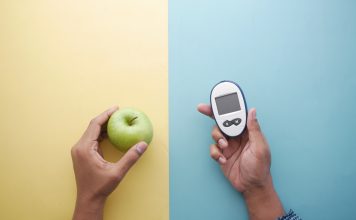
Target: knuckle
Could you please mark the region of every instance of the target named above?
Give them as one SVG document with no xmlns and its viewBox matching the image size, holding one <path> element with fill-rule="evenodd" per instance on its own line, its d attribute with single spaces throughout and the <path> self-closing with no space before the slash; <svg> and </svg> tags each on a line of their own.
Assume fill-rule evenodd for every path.
<svg viewBox="0 0 356 220">
<path fill-rule="evenodd" d="M 261 130 L 259 125 L 257 125 L 254 127 L 255 131 L 260 132 Z"/>
<path fill-rule="evenodd" d="M 86 157 L 86 153 L 84 149 L 77 146 L 73 147 L 71 150 L 71 154 L 73 158 L 84 158 Z"/>
<path fill-rule="evenodd" d="M 211 157 L 215 157 L 218 153 L 216 148 L 215 145 L 211 145 L 210 149 L 210 153 Z"/>
<path fill-rule="evenodd" d="M 129 157 L 128 163 L 131 165 L 135 163 L 139 158 L 141 155 L 142 154 L 135 149 L 133 149 L 129 152 L 129 154 L 130 152 Z"/>
<path fill-rule="evenodd" d="M 211 136 L 215 139 L 217 139 L 221 137 L 220 131 L 219 130 L 217 126 L 214 126 L 214 128 L 211 133 Z"/>
<path fill-rule="evenodd" d="M 215 137 L 216 132 L 214 128 L 211 132 L 211 136 L 214 137 Z"/>
<path fill-rule="evenodd" d="M 261 159 L 263 159 L 265 156 L 265 152 L 261 150 L 256 150 L 255 155 L 256 153 L 256 158 Z"/>
<path fill-rule="evenodd" d="M 254 119 L 254 124 L 253 128 L 257 131 L 260 131 L 261 129 L 257 119 Z"/>
<path fill-rule="evenodd" d="M 75 146 L 74 145 L 71 149 L 71 156 L 74 157 L 78 154 L 78 148 Z"/>
<path fill-rule="evenodd" d="M 211 152 L 210 155 L 211 158 L 215 159 L 216 158 L 216 154 L 213 152 Z"/>
<path fill-rule="evenodd" d="M 92 118 L 94 119 L 91 119 L 89 124 L 92 125 L 94 125 L 96 122 L 97 118 Z"/>
<path fill-rule="evenodd" d="M 109 181 L 113 182 L 117 182 L 121 181 L 122 177 L 122 176 L 121 172 L 117 173 L 112 172 L 110 176 L 109 174 Z"/>
<path fill-rule="evenodd" d="M 257 158 L 263 160 L 264 160 L 270 157 L 270 153 L 268 149 L 260 148 L 259 148 L 255 151 L 256 157 Z"/>
</svg>

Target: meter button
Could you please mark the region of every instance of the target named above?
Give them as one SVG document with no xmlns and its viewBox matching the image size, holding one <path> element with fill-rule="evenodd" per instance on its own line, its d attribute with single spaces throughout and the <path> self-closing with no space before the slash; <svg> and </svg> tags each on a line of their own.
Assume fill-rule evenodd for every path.
<svg viewBox="0 0 356 220">
<path fill-rule="evenodd" d="M 242 120 L 240 118 L 236 118 L 232 120 L 231 121 L 227 120 L 223 122 L 223 126 L 225 127 L 229 127 L 233 125 L 237 126 L 238 125 L 240 124 Z"/>
</svg>

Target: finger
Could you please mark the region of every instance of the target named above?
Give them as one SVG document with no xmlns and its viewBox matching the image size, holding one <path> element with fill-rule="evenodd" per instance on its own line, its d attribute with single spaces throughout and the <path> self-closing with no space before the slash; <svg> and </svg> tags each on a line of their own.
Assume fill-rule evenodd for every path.
<svg viewBox="0 0 356 220">
<path fill-rule="evenodd" d="M 108 109 L 93 119 L 91 121 L 87 129 L 84 133 L 82 138 L 88 139 L 91 141 L 93 141 L 98 140 L 98 139 L 100 135 L 102 126 L 107 122 L 110 117 L 118 108 L 119 107 L 115 106 Z"/>
<path fill-rule="evenodd" d="M 213 138 L 220 148 L 226 148 L 228 147 L 228 143 L 224 136 L 221 132 L 217 126 L 214 126 L 211 134 Z"/>
<path fill-rule="evenodd" d="M 117 171 L 118 174 L 117 174 L 120 178 L 120 179 L 124 177 L 129 170 L 138 160 L 141 156 L 146 150 L 148 146 L 147 143 L 143 142 L 140 142 L 135 145 L 136 146 L 131 147 L 119 161 L 115 164 Z"/>
<path fill-rule="evenodd" d="M 241 152 L 243 148 L 242 141 L 241 137 L 239 136 L 240 137 L 236 137 L 229 140 L 228 144 L 229 144 L 227 148 L 222 149 L 222 152 L 226 159 L 229 160 L 230 160 L 231 156 L 237 152 Z"/>
<path fill-rule="evenodd" d="M 197 106 L 197 110 L 201 113 L 212 118 L 214 118 L 213 115 L 213 113 L 210 105 L 208 104 L 204 104 L 202 103 Z"/>
<path fill-rule="evenodd" d="M 211 157 L 222 165 L 226 163 L 226 159 L 219 148 L 214 144 L 210 146 L 210 155 Z"/>
<path fill-rule="evenodd" d="M 264 138 L 261 130 L 256 115 L 256 110 L 257 109 L 253 108 L 249 111 L 248 115 L 247 124 L 249 140 L 252 142 L 254 142 L 265 139 Z"/>
</svg>

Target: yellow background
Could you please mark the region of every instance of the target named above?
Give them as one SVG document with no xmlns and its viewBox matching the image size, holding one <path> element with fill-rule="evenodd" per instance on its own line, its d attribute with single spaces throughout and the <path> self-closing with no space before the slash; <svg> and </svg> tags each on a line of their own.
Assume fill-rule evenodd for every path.
<svg viewBox="0 0 356 220">
<path fill-rule="evenodd" d="M 105 219 L 118 219 L 153 220 L 168 219 L 168 123 L 167 24 L 167 0 L 98 1 L 90 0 L 71 1 L 67 0 L 55 1 L 15 1 L 0 1 L 0 133 L 1 137 L 0 156 L 0 219 L 8 220 L 15 219 L 71 219 L 75 201 L 75 184 L 70 155 L 70 149 L 86 128 L 91 118 L 113 105 L 136 107 L 146 112 L 151 119 L 154 126 L 154 139 L 148 150 L 110 197 L 105 208 Z M 103 144 L 105 158 L 113 162 L 122 156 L 105 140 Z"/>
</svg>

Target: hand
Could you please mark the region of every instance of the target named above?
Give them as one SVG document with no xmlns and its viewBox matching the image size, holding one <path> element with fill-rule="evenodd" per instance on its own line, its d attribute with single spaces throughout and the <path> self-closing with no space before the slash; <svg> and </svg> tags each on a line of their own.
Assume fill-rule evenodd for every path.
<svg viewBox="0 0 356 220">
<path fill-rule="evenodd" d="M 275 191 L 273 185 L 270 171 L 271 161 L 271 156 L 268 144 L 261 130 L 256 117 L 256 109 L 251 109 L 248 114 L 247 121 L 247 129 L 240 136 L 233 138 L 226 138 L 216 125 L 214 127 L 211 134 L 215 142 L 210 148 L 210 154 L 213 159 L 218 161 L 224 174 L 234 188 L 241 192 L 245 199 L 249 209 L 250 219 L 273 219 L 284 214 L 283 208 Z M 213 118 L 212 111 L 210 105 L 200 104 L 198 107 L 198 111 L 205 115 Z M 262 211 L 260 206 L 267 207 L 271 208 Z M 267 204 L 265 203 L 274 203 L 272 208 Z"/>
<path fill-rule="evenodd" d="M 105 125 L 111 115 L 119 108 L 114 107 L 107 110 L 93 119 L 91 121 L 87 129 L 77 143 L 72 148 L 71 152 L 77 187 L 77 196 L 76 207 L 74 212 L 73 219 L 77 220 L 81 219 L 92 220 L 98 220 L 103 218 L 103 207 L 106 199 L 117 186 L 129 170 L 136 162 L 145 151 L 148 145 L 144 142 L 140 142 L 130 149 L 120 160 L 115 163 L 112 163 L 105 160 L 99 146 L 99 141 L 103 138 Z"/>
<path fill-rule="evenodd" d="M 271 158 L 268 144 L 261 131 L 256 116 L 256 109 L 250 109 L 247 119 L 247 129 L 239 136 L 235 138 L 226 138 L 215 124 L 212 133 L 212 137 L 216 143 L 211 145 L 210 152 L 211 157 L 219 162 L 222 170 L 224 174 L 231 183 L 234 188 L 243 193 L 254 188 L 262 186 L 267 184 L 270 178 L 270 172 Z M 209 105 L 198 105 L 198 111 L 210 117 L 213 117 L 212 111 Z"/>
</svg>

